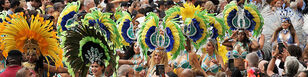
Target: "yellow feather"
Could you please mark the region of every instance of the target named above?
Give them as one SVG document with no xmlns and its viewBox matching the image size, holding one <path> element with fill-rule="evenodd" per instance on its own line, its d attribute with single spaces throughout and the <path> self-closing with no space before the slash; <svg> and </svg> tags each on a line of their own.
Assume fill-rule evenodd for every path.
<svg viewBox="0 0 308 77">
<path fill-rule="evenodd" d="M 180 12 L 182 13 L 180 13 L 182 17 L 182 20 L 185 20 L 187 18 L 194 18 L 195 17 L 195 13 L 199 13 L 201 10 L 200 6 L 195 7 L 192 3 L 185 3 L 183 8 L 182 6 L 180 9 Z"/>
<path fill-rule="evenodd" d="M 53 23 L 49 21 L 43 21 L 43 18 L 38 15 L 34 17 L 35 16 L 31 16 L 32 20 L 31 19 L 30 27 L 26 21 L 25 17 L 21 16 L 24 14 L 16 15 L 15 14 L 10 16 L 12 16 L 12 19 L 7 22 L 11 22 L 13 23 L 9 24 L 4 25 L 4 26 L 5 30 L 1 31 L 1 34 L 6 35 L 3 39 L 1 43 L 1 46 L 2 44 L 4 48 L 2 49 L 4 50 L 2 54 L 6 57 L 8 52 L 11 50 L 13 50 L 17 49 L 24 53 L 25 52 L 23 49 L 25 40 L 32 39 L 37 41 L 41 52 L 37 51 L 37 53 L 40 53 L 45 56 L 49 56 L 52 58 L 58 58 L 63 56 L 61 55 L 53 55 L 49 53 L 62 53 L 59 47 L 59 44 L 56 38 L 51 36 L 56 36 L 50 29 Z M 55 48 L 59 49 L 55 51 L 53 50 L 51 50 L 51 48 Z M 57 59 L 57 61 L 61 61 L 63 60 Z M 1 26 L 2 28 L 3 26 L 3 25 Z"/>
<path fill-rule="evenodd" d="M 200 25 L 199 25 L 201 29 L 203 29 L 202 37 L 198 40 L 197 39 L 196 43 L 200 43 L 203 39 L 205 39 L 207 32 L 206 34 L 207 29 L 205 24 L 204 23 L 204 22 L 201 18 L 197 17 L 196 16 L 196 20 L 200 22 Z"/>
</svg>

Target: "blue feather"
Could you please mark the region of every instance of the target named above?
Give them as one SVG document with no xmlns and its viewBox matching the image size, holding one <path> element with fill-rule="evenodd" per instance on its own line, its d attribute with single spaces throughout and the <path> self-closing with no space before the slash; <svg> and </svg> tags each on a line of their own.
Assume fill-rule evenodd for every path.
<svg viewBox="0 0 308 77">
<path fill-rule="evenodd" d="M 110 34 L 111 34 L 107 27 L 102 23 L 100 22 L 98 22 L 100 29 L 107 31 L 106 32 L 107 39 L 111 40 L 110 39 Z M 99 21 L 98 19 L 97 21 Z"/>
<path fill-rule="evenodd" d="M 94 26 L 96 22 L 95 20 L 90 20 L 88 21 L 89 25 L 90 26 Z"/>
<path fill-rule="evenodd" d="M 247 10 L 244 10 L 245 14 L 245 15 L 249 20 L 250 22 L 251 20 L 250 27 L 247 29 L 245 30 L 253 31 L 253 30 L 256 25 L 256 22 L 252 19 L 254 18 L 252 14 Z"/>
<path fill-rule="evenodd" d="M 211 26 L 214 28 L 211 30 L 212 32 L 213 33 L 211 38 L 214 39 L 216 39 L 218 36 L 218 31 L 213 25 L 215 24 L 211 24 Z"/>
<path fill-rule="evenodd" d="M 175 17 L 173 18 L 177 20 L 175 21 L 180 21 L 181 20 L 180 15 L 178 15 Z"/>
<path fill-rule="evenodd" d="M 196 18 L 192 19 L 192 21 L 194 25 L 195 26 L 197 31 L 195 35 L 194 36 L 190 36 L 191 39 L 195 42 L 201 38 L 203 33 L 203 29 L 201 29 L 199 24 L 201 24 L 195 19 Z"/>
<path fill-rule="evenodd" d="M 227 23 L 231 30 L 236 30 L 236 29 L 232 23 L 233 17 L 234 19 L 237 13 L 236 9 L 233 9 L 229 14 L 227 18 Z"/>
<path fill-rule="evenodd" d="M 0 17 L 0 23 L 4 22 L 3 21 Z"/>
<path fill-rule="evenodd" d="M 128 19 L 126 19 L 126 20 L 123 24 L 121 31 L 122 31 L 122 34 L 121 34 L 125 41 L 129 43 L 132 43 L 133 41 L 134 40 L 130 39 L 128 35 L 127 36 L 127 32 L 130 26 L 131 27 L 133 26 L 131 25 L 130 24 L 131 21 Z"/>
<path fill-rule="evenodd" d="M 151 36 L 154 32 L 155 34 L 156 28 L 156 26 L 153 26 L 149 28 L 146 34 L 145 42 L 148 46 L 150 49 L 155 49 L 155 47 L 156 46 L 152 45 L 151 40 Z"/>
<path fill-rule="evenodd" d="M 76 13 L 77 12 L 73 11 L 71 12 L 66 15 L 64 15 L 60 24 L 62 28 L 63 31 L 67 30 L 66 26 L 65 28 L 66 23 L 69 19 L 73 18 Z"/>
<path fill-rule="evenodd" d="M 166 49 L 167 52 L 171 51 L 173 48 L 174 42 L 174 38 L 172 34 L 172 32 L 168 26 L 166 29 L 167 36 L 168 35 L 170 40 L 170 44 L 169 45 Z"/>
</svg>

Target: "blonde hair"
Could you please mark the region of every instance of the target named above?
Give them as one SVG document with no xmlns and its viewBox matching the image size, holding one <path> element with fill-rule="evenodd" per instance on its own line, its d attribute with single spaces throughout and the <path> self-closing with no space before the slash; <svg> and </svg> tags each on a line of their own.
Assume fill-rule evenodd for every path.
<svg viewBox="0 0 308 77">
<path fill-rule="evenodd" d="M 161 59 L 159 63 L 157 64 L 163 64 L 165 66 L 165 70 L 166 70 L 166 66 L 168 66 L 168 60 L 167 53 L 163 50 L 159 50 L 157 49 L 154 51 L 153 52 L 151 55 L 151 57 L 149 63 L 149 70 L 153 70 L 155 66 L 156 65 L 157 65 L 155 62 L 155 58 L 154 57 L 157 52 L 161 57 Z M 148 75 L 149 74 L 154 71 L 148 71 Z"/>
</svg>

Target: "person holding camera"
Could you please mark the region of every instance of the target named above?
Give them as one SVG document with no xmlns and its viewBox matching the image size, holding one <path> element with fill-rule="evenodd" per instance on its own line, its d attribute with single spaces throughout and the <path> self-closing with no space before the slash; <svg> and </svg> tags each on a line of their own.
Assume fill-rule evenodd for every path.
<svg viewBox="0 0 308 77">
<path fill-rule="evenodd" d="M 299 66 L 298 59 L 297 61 L 296 57 L 290 56 L 289 52 L 288 52 L 286 47 L 283 47 L 285 46 L 280 44 L 275 46 L 273 51 L 272 52 L 272 59 L 271 59 L 269 64 L 268 67 L 267 71 L 267 75 L 273 77 L 281 77 L 281 75 L 277 74 L 279 73 L 274 73 L 273 70 L 275 66 L 275 63 L 277 59 L 281 59 L 284 64 L 284 73 L 283 71 L 282 77 L 291 77 L 295 76 L 298 70 Z"/>
</svg>

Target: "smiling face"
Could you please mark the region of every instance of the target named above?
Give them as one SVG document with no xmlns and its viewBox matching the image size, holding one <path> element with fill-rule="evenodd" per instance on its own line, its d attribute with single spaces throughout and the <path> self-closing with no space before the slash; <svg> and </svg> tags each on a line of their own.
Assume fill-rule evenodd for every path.
<svg viewBox="0 0 308 77">
<path fill-rule="evenodd" d="M 9 0 L 5 0 L 4 5 L 0 5 L 5 9 L 9 9 L 10 8 L 10 4 Z"/>
<path fill-rule="evenodd" d="M 287 21 L 283 21 L 285 22 L 282 22 L 281 27 L 284 29 L 288 29 L 290 25 L 291 24 Z"/>
<path fill-rule="evenodd" d="M 244 31 L 239 31 L 238 36 L 238 40 L 240 41 L 244 40 L 245 36 L 246 35 Z"/>
<path fill-rule="evenodd" d="M 215 48 L 214 49 L 214 45 L 210 42 L 209 41 L 206 45 L 206 49 L 207 53 L 213 53 Z"/>
<path fill-rule="evenodd" d="M 104 66 L 99 65 L 97 62 L 93 62 L 95 63 L 92 63 L 90 67 L 91 67 L 91 72 L 92 72 L 94 76 L 99 76 L 103 74 L 103 72 Z"/>
<path fill-rule="evenodd" d="M 157 52 L 155 51 L 153 58 L 154 56 L 154 60 L 155 64 L 159 64 L 160 62 L 161 59 L 162 61 L 162 53 L 161 55 L 162 51 Z"/>
</svg>

